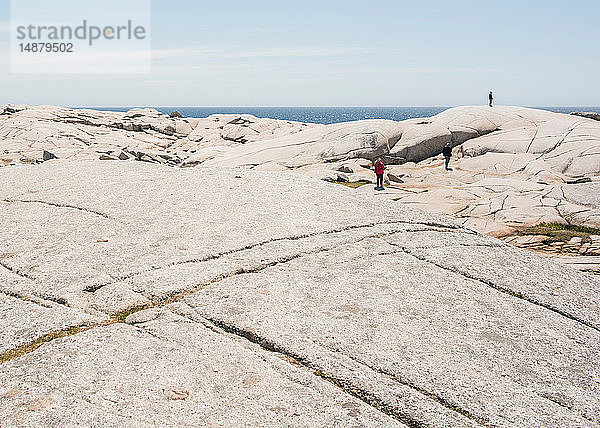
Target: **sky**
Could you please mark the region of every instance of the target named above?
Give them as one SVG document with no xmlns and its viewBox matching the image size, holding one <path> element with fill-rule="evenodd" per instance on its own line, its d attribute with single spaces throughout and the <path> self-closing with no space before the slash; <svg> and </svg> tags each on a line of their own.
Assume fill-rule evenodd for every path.
<svg viewBox="0 0 600 428">
<path fill-rule="evenodd" d="M 385 0 L 254 1 L 152 0 L 151 15 L 151 72 L 138 74 L 10 74 L 10 0 L 0 0 L 0 103 L 47 104 L 69 106 L 452 106 L 487 103 L 487 93 L 493 89 L 497 104 L 532 106 L 600 106 L 600 57 L 598 53 L 600 1 L 596 0 L 437 0 L 421 1 Z"/>
</svg>

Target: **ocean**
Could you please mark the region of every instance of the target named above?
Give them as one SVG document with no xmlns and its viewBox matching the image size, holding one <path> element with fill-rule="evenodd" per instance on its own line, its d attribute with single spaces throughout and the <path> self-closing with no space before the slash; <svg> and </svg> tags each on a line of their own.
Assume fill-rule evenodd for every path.
<svg viewBox="0 0 600 428">
<path fill-rule="evenodd" d="M 168 114 L 173 111 L 177 111 L 186 117 L 204 118 L 216 113 L 225 114 L 229 113 L 238 114 L 249 114 L 260 117 L 311 123 L 327 124 L 368 119 L 387 119 L 397 121 L 415 118 L 431 117 L 451 107 L 153 107 L 163 113 Z M 532 107 L 560 113 L 570 113 L 576 111 L 596 112 L 600 114 L 600 107 Z M 100 110 L 125 112 L 133 107 L 88 107 Z"/>
</svg>

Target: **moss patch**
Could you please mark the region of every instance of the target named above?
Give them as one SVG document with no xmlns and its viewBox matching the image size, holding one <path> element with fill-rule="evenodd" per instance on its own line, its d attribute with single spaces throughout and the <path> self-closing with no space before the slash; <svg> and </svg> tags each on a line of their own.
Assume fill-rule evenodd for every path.
<svg viewBox="0 0 600 428">
<path fill-rule="evenodd" d="M 75 326 L 67 329 L 49 333 L 42 336 L 28 343 L 0 354 L 0 365 L 13 359 L 18 358 L 27 354 L 33 352 L 43 345 L 50 342 L 58 339 L 75 335 L 86 331 L 96 327 L 113 325 L 119 323 L 124 323 L 126 318 L 130 315 L 149 308 L 150 306 L 147 305 L 143 306 L 135 306 L 111 315 L 110 319 L 102 323 L 88 326 Z"/>
<path fill-rule="evenodd" d="M 590 235 L 600 235 L 600 229 L 590 227 L 571 225 L 567 225 L 556 223 L 541 223 L 541 224 L 521 230 L 517 233 L 520 235 L 539 235 L 550 236 L 549 241 L 557 242 L 555 241 L 569 242 L 574 237 L 578 237 L 582 238 L 582 242 L 590 242 Z"/>
<path fill-rule="evenodd" d="M 25 344 L 13 349 L 0 354 L 0 364 L 4 363 L 15 358 L 17 358 L 34 351 L 44 344 L 52 341 L 58 339 L 74 335 L 89 329 L 90 327 L 72 327 L 67 329 L 46 334 L 29 343 Z"/>
<path fill-rule="evenodd" d="M 362 186 L 372 184 L 371 182 L 363 180 L 359 181 L 353 182 L 343 182 L 339 181 L 335 183 L 343 185 L 351 188 L 358 188 Z"/>
<path fill-rule="evenodd" d="M 147 305 L 142 305 L 140 306 L 135 306 L 122 311 L 116 313 L 112 315 L 109 324 L 116 323 L 124 323 L 127 317 L 133 314 L 149 308 L 151 306 Z"/>
</svg>

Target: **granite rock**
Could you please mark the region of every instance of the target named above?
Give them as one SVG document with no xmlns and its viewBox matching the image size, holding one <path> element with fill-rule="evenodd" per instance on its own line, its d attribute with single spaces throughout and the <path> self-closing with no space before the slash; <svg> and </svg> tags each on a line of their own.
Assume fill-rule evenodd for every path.
<svg viewBox="0 0 600 428">
<path fill-rule="evenodd" d="M 217 167 L 254 169 L 260 171 L 280 171 L 317 178 L 331 182 L 375 182 L 371 161 L 381 157 L 389 165 L 385 180 L 389 188 L 377 196 L 442 214 L 454 216 L 464 225 L 495 236 L 511 235 L 522 228 L 544 222 L 600 227 L 600 202 L 594 198 L 587 200 L 573 194 L 595 195 L 600 176 L 600 123 L 589 118 L 518 107 L 490 107 L 472 106 L 451 108 L 434 117 L 396 122 L 384 120 L 369 120 L 329 125 L 321 125 L 260 118 L 244 114 L 219 114 L 204 118 L 184 118 L 165 115 L 153 109 L 134 109 L 124 113 L 68 109 L 49 106 L 30 107 L 9 105 L 0 109 L 0 166 L 81 160 L 133 160 L 179 167 Z M 449 142 L 454 148 L 450 171 L 445 171 L 441 148 Z M 373 189 L 364 186 L 355 191 L 366 195 Z"/>
<path fill-rule="evenodd" d="M 585 427 L 600 424 L 600 372 L 595 358 L 600 352 L 600 280 L 458 225 L 454 221 L 391 200 L 289 172 L 217 168 L 174 168 L 154 163 L 79 161 L 72 160 L 0 168 L 0 315 L 9 327 L 0 336 L 3 352 L 0 367 L 0 418 L 6 426 L 83 424 L 101 426 L 145 425 L 342 426 L 524 427 L 559 426 Z M 40 346 L 15 354 L 10 351 L 41 340 Z M 569 196 L 574 203 L 590 202 L 576 191 Z M 504 182 L 489 182 L 485 186 L 503 188 Z"/>
</svg>

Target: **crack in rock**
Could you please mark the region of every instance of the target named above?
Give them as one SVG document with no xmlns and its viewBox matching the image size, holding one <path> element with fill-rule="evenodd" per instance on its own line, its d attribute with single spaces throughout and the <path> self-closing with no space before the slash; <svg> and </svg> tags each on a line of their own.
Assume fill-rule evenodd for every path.
<svg viewBox="0 0 600 428">
<path fill-rule="evenodd" d="M 223 321 L 206 317 L 207 316 L 199 316 L 204 320 L 223 332 L 243 338 L 259 346 L 266 351 L 279 354 L 291 358 L 306 368 L 310 369 L 315 375 L 320 377 L 339 388 L 344 392 L 360 400 L 368 405 L 402 423 L 412 428 L 425 428 L 426 425 L 404 412 L 390 405 L 369 392 L 356 387 L 343 380 L 327 374 L 323 369 L 313 364 L 301 356 L 287 350 L 272 341 L 247 330 L 240 329 Z"/>
<path fill-rule="evenodd" d="M 62 208 L 73 209 L 85 212 L 90 213 L 103 218 L 115 221 L 116 220 L 105 214 L 95 210 L 76 206 L 67 204 L 57 203 L 39 200 L 31 200 L 9 199 L 4 199 L 3 202 L 10 203 L 34 203 L 46 205 L 54 207 Z"/>
<path fill-rule="evenodd" d="M 0 354 L 0 365 L 33 352 L 45 344 L 60 339 L 80 334 L 96 328 L 109 326 L 115 324 L 123 324 L 127 316 L 148 308 L 146 307 L 132 307 L 132 308 L 112 314 L 109 319 L 101 322 L 88 322 L 78 325 L 69 327 L 65 329 L 47 333 L 27 343 Z"/>
<path fill-rule="evenodd" d="M 253 274 L 261 272 L 269 268 L 290 262 L 300 258 L 325 252 L 331 251 L 345 245 L 353 245 L 368 239 L 380 238 L 403 232 L 395 230 L 388 232 L 380 232 L 370 235 L 362 237 L 358 240 L 341 242 L 330 246 L 317 248 L 313 250 L 301 252 L 266 263 L 260 265 L 252 269 L 240 268 L 234 270 L 228 273 L 221 275 L 214 279 L 178 293 L 160 302 L 154 304 L 159 307 L 178 302 L 189 295 L 195 293 L 208 286 L 225 280 L 237 276 L 245 274 Z M 436 229 L 422 229 L 409 232 L 415 232 L 432 231 Z M 392 254 L 387 252 L 380 255 L 388 254 Z"/>
<path fill-rule="evenodd" d="M 584 419 L 592 423 L 596 423 L 596 421 L 592 420 L 588 415 L 575 409 L 573 403 L 570 403 L 559 395 L 557 394 L 554 395 L 549 393 L 540 393 L 536 391 L 535 394 L 540 397 L 560 406 L 572 412 L 576 413 Z"/>
<path fill-rule="evenodd" d="M 240 337 L 260 346 L 264 350 L 285 356 L 311 370 L 316 375 L 331 383 L 346 393 L 359 399 L 372 407 L 412 428 L 423 428 L 429 425 L 415 418 L 406 412 L 386 402 L 375 394 L 360 387 L 348 381 L 327 373 L 326 369 L 315 364 L 304 357 L 284 348 L 268 338 L 263 337 L 254 332 L 241 329 L 224 321 L 197 314 L 200 318 L 223 332 Z M 408 382 L 404 382 L 394 376 L 371 367 L 352 358 L 350 359 L 390 379 L 419 393 L 429 399 L 441 405 L 447 409 L 459 414 L 484 427 L 490 426 L 482 419 L 472 415 L 468 412 L 453 405 L 434 394 L 417 387 Z"/>
<path fill-rule="evenodd" d="M 468 411 L 450 402 L 446 399 L 437 394 L 431 392 L 415 384 L 407 379 L 401 378 L 396 374 L 388 372 L 380 368 L 371 366 L 365 362 L 358 359 L 354 356 L 346 352 L 340 352 L 339 350 L 333 349 L 319 342 L 319 346 L 320 346 L 334 353 L 340 353 L 358 364 L 362 365 L 377 373 L 378 373 L 400 384 L 408 387 L 431 400 L 434 401 L 448 409 L 457 413 L 485 427 L 491 427 L 487 421 L 480 417 L 474 415 Z M 403 251 L 398 251 L 394 253 L 386 253 L 391 254 L 403 253 Z"/>
<path fill-rule="evenodd" d="M 42 283 L 32 276 L 24 272 L 19 269 L 13 267 L 0 260 L 0 267 L 2 267 L 14 274 L 24 279 L 26 279 L 38 285 L 43 285 Z M 63 306 L 70 307 L 66 299 L 59 297 L 55 297 L 47 295 L 42 295 L 36 292 L 32 292 L 32 296 L 39 299 L 52 302 Z"/>
<path fill-rule="evenodd" d="M 37 283 L 37 281 L 35 278 L 24 272 L 7 264 L 1 260 L 0 261 L 0 266 L 4 268 L 14 274 L 20 277 Z"/>
<path fill-rule="evenodd" d="M 387 242 L 391 245 L 401 248 L 403 252 L 419 260 L 433 265 L 444 270 L 457 274 L 465 278 L 476 281 L 505 294 L 509 295 L 548 310 L 585 326 L 600 332 L 600 328 L 585 320 L 579 318 L 563 310 L 556 308 L 549 304 L 538 301 L 531 297 L 525 295 L 518 291 L 513 290 L 472 274 L 459 269 L 452 269 L 431 260 L 426 257 L 415 254 L 409 249 L 394 242 Z"/>
<path fill-rule="evenodd" d="M 0 289 L 0 293 L 13 298 L 32 303 L 45 308 L 53 308 L 53 306 L 50 304 L 43 301 L 45 300 L 36 296 L 29 296 L 13 291 Z"/>
<path fill-rule="evenodd" d="M 358 229 L 372 228 L 378 226 L 407 224 L 408 225 L 424 226 L 449 230 L 469 234 L 475 234 L 477 233 L 455 225 L 446 225 L 433 222 L 415 222 L 396 220 L 387 221 L 358 225 L 352 225 L 329 230 L 277 238 L 262 241 L 234 249 L 225 251 L 204 257 L 173 262 L 167 265 L 154 267 L 142 271 L 132 272 L 116 278 L 112 281 L 105 283 L 92 285 L 85 288 L 85 292 L 93 293 L 105 287 L 131 278 L 142 274 L 152 272 L 171 267 L 180 266 L 188 264 L 196 264 L 218 259 L 223 257 L 259 247 L 267 244 L 285 241 L 295 241 L 319 236 L 330 235 Z"/>
<path fill-rule="evenodd" d="M 57 331 L 52 332 L 45 334 L 30 342 L 13 349 L 7 351 L 0 354 L 0 364 L 2 364 L 25 355 L 33 352 L 39 348 L 44 344 L 63 338 L 75 335 L 91 329 L 99 325 L 88 326 L 90 325 L 80 325 Z"/>
</svg>

